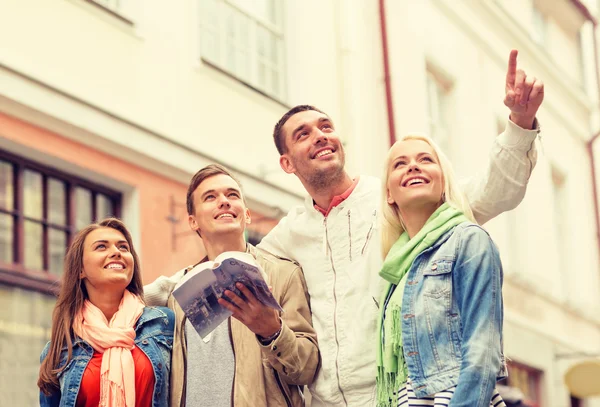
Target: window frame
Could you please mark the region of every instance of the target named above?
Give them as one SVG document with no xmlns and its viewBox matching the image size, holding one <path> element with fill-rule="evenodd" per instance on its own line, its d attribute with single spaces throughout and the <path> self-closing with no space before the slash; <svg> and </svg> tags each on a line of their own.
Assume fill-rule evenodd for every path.
<svg viewBox="0 0 600 407">
<path fill-rule="evenodd" d="M 256 13 L 241 6 L 233 0 L 214 0 L 217 23 L 216 27 L 208 27 L 203 12 L 203 2 L 209 0 L 197 0 L 199 12 L 198 16 L 199 40 L 198 46 L 199 52 L 199 58 L 202 63 L 224 74 L 266 97 L 286 107 L 288 88 L 286 54 L 286 41 L 283 3 L 276 0 L 274 0 L 277 23 L 271 22 Z M 227 55 L 223 50 L 232 48 L 227 35 L 227 13 L 233 13 L 248 20 L 248 41 L 246 53 L 248 59 L 243 62 L 249 67 L 246 75 L 236 72 L 237 68 L 228 66 Z M 258 48 L 259 29 L 265 30 L 269 35 L 276 39 L 277 63 L 270 61 L 259 55 Z M 219 49 L 215 55 L 210 55 L 205 50 L 203 35 L 216 35 L 216 41 Z M 267 73 L 265 79 L 266 83 L 261 86 L 258 72 L 260 63 L 265 65 Z M 235 24 L 234 48 L 239 50 L 239 25 Z M 278 73 L 280 79 L 277 81 L 278 93 L 274 89 L 272 72 Z"/>
<path fill-rule="evenodd" d="M 5 151 L 0 151 L 0 160 L 12 164 L 13 202 L 12 210 L 0 207 L 0 214 L 10 216 L 12 220 L 12 263 L 6 263 L 0 260 L 0 284 L 10 285 L 47 293 L 55 294 L 59 287 L 60 277 L 50 273 L 49 230 L 52 229 L 66 232 L 66 248 L 71 244 L 73 237 L 77 232 L 76 223 L 75 192 L 77 187 L 82 187 L 91 191 L 93 195 L 91 212 L 94 219 L 96 212 L 96 195 L 102 194 L 110 198 L 114 208 L 115 216 L 120 218 L 122 206 L 122 197 L 121 193 L 64 172 L 57 170 Z M 41 219 L 34 218 L 24 214 L 24 187 L 23 178 L 26 170 L 32 170 L 42 175 L 42 214 Z M 42 270 L 36 270 L 25 267 L 25 221 L 34 222 L 42 227 Z M 66 215 L 66 225 L 59 225 L 48 220 L 49 199 L 48 192 L 48 181 L 50 177 L 65 183 Z"/>
</svg>

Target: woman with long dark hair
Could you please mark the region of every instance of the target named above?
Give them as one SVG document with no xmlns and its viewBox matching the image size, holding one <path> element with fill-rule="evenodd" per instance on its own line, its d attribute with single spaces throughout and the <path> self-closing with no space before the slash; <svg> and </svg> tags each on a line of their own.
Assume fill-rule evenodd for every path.
<svg viewBox="0 0 600 407">
<path fill-rule="evenodd" d="M 39 380 L 41 406 L 81 407 L 88 406 L 133 407 L 167 406 L 170 360 L 174 323 L 173 311 L 163 307 L 145 307 L 139 260 L 134 248 L 131 236 L 125 225 L 119 219 L 109 218 L 97 223 L 89 225 L 76 234 L 66 256 L 61 288 L 53 314 L 51 339 L 42 352 Z"/>
</svg>

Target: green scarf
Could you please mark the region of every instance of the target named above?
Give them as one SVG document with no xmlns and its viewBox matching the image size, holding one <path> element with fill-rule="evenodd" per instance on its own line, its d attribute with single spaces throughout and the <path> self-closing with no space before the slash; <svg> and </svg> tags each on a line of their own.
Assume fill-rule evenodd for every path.
<svg viewBox="0 0 600 407">
<path fill-rule="evenodd" d="M 377 407 L 395 406 L 398 400 L 393 400 L 393 394 L 407 381 L 408 373 L 404 358 L 402 346 L 401 313 L 403 293 L 408 273 L 413 262 L 419 254 L 430 247 L 445 233 L 459 224 L 470 221 L 459 211 L 444 202 L 430 217 L 422 228 L 411 240 L 405 231 L 394 244 L 387 255 L 379 275 L 389 282 L 383 292 L 381 299 L 380 317 L 378 323 L 379 341 L 377 355 Z M 394 292 L 389 293 L 396 286 Z"/>
</svg>

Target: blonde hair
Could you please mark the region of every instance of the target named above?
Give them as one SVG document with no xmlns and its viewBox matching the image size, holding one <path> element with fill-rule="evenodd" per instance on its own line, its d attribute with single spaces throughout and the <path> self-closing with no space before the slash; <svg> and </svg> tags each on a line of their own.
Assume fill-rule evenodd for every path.
<svg viewBox="0 0 600 407">
<path fill-rule="evenodd" d="M 447 157 L 430 137 L 418 134 L 409 134 L 400 138 L 389 150 L 385 165 L 382 193 L 383 193 L 382 206 L 382 212 L 383 216 L 381 222 L 382 251 L 385 258 L 393 245 L 405 230 L 399 211 L 397 204 L 390 204 L 387 202 L 388 186 L 388 181 L 390 174 L 391 151 L 396 144 L 408 140 L 418 140 L 423 141 L 431 146 L 437 158 L 441 169 L 444 188 L 443 191 L 443 200 L 456 209 L 462 212 L 470 220 L 475 222 L 473 214 L 470 205 L 462 191 L 459 188 L 450 162 Z"/>
</svg>

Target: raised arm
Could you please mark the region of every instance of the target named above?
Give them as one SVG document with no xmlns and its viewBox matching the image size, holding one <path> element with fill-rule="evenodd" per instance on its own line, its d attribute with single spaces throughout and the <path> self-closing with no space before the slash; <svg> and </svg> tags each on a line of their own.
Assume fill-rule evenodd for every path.
<svg viewBox="0 0 600 407">
<path fill-rule="evenodd" d="M 186 269 L 184 269 L 169 277 L 163 276 L 159 277 L 153 282 L 144 286 L 144 300 L 147 306 L 161 306 L 166 307 L 169 296 L 183 276 Z"/>
<path fill-rule="evenodd" d="M 497 137 L 491 151 L 487 167 L 485 171 L 470 179 L 465 183 L 463 188 L 478 223 L 483 224 L 501 213 L 515 208 L 524 198 L 528 181 L 537 160 L 537 153 L 535 147 L 535 139 L 539 131 L 539 126 L 535 117 L 544 97 L 544 86 L 542 82 L 534 77 L 527 76 L 523 70 L 517 68 L 517 51 L 513 50 L 510 54 L 506 78 L 504 103 L 510 110 L 509 120 L 505 131 Z"/>
<path fill-rule="evenodd" d="M 292 257 L 287 245 L 287 238 L 289 234 L 288 223 L 288 217 L 286 216 L 280 220 L 280 221 L 261 241 L 257 246 L 257 248 L 264 250 L 278 257 L 288 258 L 286 259 L 297 260 Z"/>
</svg>

